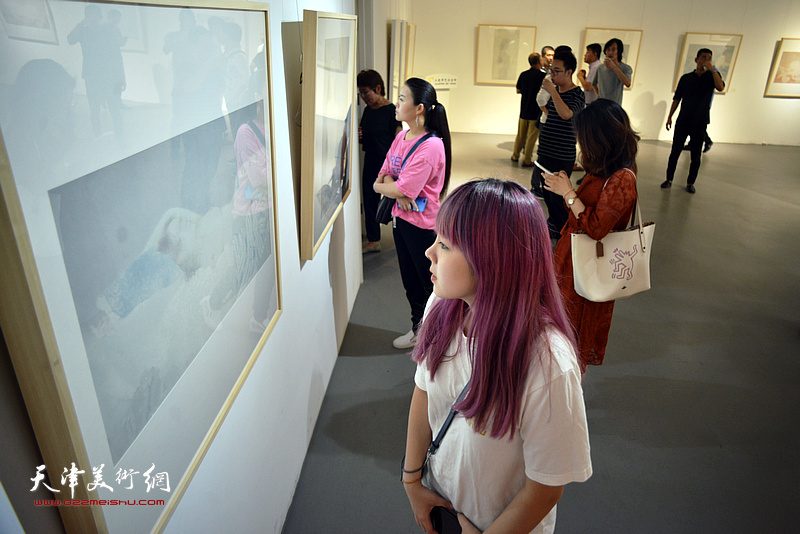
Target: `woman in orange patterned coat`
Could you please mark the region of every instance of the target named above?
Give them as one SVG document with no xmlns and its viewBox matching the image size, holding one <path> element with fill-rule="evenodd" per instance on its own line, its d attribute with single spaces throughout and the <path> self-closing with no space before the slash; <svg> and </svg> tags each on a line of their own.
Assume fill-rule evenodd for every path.
<svg viewBox="0 0 800 534">
<path fill-rule="evenodd" d="M 569 217 L 554 251 L 554 262 L 556 274 L 567 312 L 578 339 L 578 357 L 581 371 L 585 372 L 587 365 L 602 365 L 613 313 L 614 301 L 592 302 L 578 295 L 574 288 L 571 248 L 571 234 L 581 230 L 594 239 L 600 240 L 611 231 L 625 229 L 631 219 L 636 199 L 636 158 L 639 136 L 631 127 L 628 115 L 617 103 L 604 99 L 599 99 L 574 116 L 576 135 L 582 154 L 582 163 L 587 175 L 577 190 L 573 189 L 568 176 L 563 172 L 544 175 L 546 189 L 563 197 L 569 211 Z"/>
</svg>

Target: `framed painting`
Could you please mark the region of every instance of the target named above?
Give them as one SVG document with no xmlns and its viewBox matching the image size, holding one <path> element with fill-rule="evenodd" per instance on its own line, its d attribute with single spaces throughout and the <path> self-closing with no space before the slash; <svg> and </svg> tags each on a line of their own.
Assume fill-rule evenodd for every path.
<svg viewBox="0 0 800 534">
<path fill-rule="evenodd" d="M 327 13 L 305 10 L 303 21 L 303 58 L 301 166 L 301 190 L 300 251 L 301 259 L 309 260 L 313 258 L 333 224 L 350 192 L 351 186 L 351 157 L 354 123 L 353 117 L 356 92 L 355 84 L 356 16 Z"/>
<path fill-rule="evenodd" d="M 765 96 L 772 97 L 800 98 L 800 38 L 783 38 L 780 42 L 770 70 L 765 91 Z"/>
<path fill-rule="evenodd" d="M 414 64 L 416 45 L 416 25 L 408 24 L 406 48 L 405 74 L 406 80 L 414 75 Z"/>
<path fill-rule="evenodd" d="M 742 35 L 732 34 L 686 33 L 679 63 L 679 68 L 675 80 L 673 90 L 675 90 L 681 76 L 696 69 L 695 59 L 699 49 L 704 48 L 712 50 L 712 61 L 715 67 L 719 72 L 722 79 L 725 84 L 725 89 L 719 93 L 727 93 L 731 85 L 734 69 L 742 40 Z"/>
<path fill-rule="evenodd" d="M 475 77 L 475 84 L 500 85 L 515 86 L 519 74 L 523 71 L 529 69 L 528 56 L 535 51 L 536 26 L 512 26 L 486 25 L 480 24 L 478 29 Z"/>
<path fill-rule="evenodd" d="M 642 30 L 623 29 L 591 28 L 587 27 L 584 34 L 583 46 L 576 57 L 580 58 L 579 63 L 585 65 L 582 60 L 584 54 L 587 46 L 594 43 L 600 43 L 601 49 L 605 47 L 605 43 L 613 38 L 617 38 L 621 40 L 623 44 L 623 57 L 622 61 L 632 68 L 631 83 L 631 87 L 633 87 L 637 71 L 638 58 L 643 34 Z M 602 61 L 603 56 L 599 57 Z M 626 90 L 631 89 L 626 87 Z"/>
<path fill-rule="evenodd" d="M 31 468 L 31 476 L 50 487 L 68 531 L 161 531 L 166 526 L 282 312 L 276 211 L 268 11 L 265 4 L 226 1 L 223 9 L 205 1 L 177 6 L 149 3 L 125 4 L 118 14 L 148 21 L 154 51 L 122 56 L 118 25 L 105 19 L 111 4 L 51 0 L 56 26 L 73 36 L 58 47 L 9 46 L 0 59 L 2 73 L 10 73 L 0 100 L 0 288 L 0 323 L 46 465 Z M 143 82 L 122 84 L 126 72 L 160 72 L 169 79 L 171 99 Z M 224 55 L 210 28 L 222 21 L 222 31 L 241 40 Z M 68 72 L 92 73 L 78 83 Z"/>
<path fill-rule="evenodd" d="M 0 0 L 0 15 L 5 33 L 11 39 L 39 42 L 49 44 L 58 44 L 56 26 L 48 0 L 28 0 L 24 1 L 14 0 Z"/>
</svg>

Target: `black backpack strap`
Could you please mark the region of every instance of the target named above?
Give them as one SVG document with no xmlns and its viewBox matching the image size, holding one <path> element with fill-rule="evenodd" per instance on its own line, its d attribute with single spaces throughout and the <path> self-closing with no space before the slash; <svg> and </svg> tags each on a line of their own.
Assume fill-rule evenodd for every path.
<svg viewBox="0 0 800 534">
<path fill-rule="evenodd" d="M 407 161 L 410 157 L 415 151 L 423 142 L 429 138 L 435 135 L 432 133 L 427 133 L 419 138 L 409 151 L 405 156 L 402 162 L 401 166 L 401 170 L 405 165 Z"/>
<path fill-rule="evenodd" d="M 247 122 L 247 124 L 253 131 L 256 135 L 260 142 L 261 142 L 262 146 L 266 147 L 266 141 L 264 136 L 254 122 L 252 120 Z"/>
</svg>

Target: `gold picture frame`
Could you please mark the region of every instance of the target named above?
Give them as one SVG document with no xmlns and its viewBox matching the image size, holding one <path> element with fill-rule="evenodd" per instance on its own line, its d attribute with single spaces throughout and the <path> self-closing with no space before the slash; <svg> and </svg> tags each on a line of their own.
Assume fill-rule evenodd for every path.
<svg viewBox="0 0 800 534">
<path fill-rule="evenodd" d="M 533 26 L 511 26 L 479 24 L 477 32 L 477 44 L 475 74 L 475 84 L 490 85 L 515 86 L 519 75 L 523 71 L 529 69 L 528 56 L 535 51 L 536 35 L 537 28 Z"/>
<path fill-rule="evenodd" d="M 800 98 L 800 38 L 782 38 L 773 59 L 764 95 L 766 97 Z"/>
<path fill-rule="evenodd" d="M 354 134 L 356 96 L 355 63 L 357 16 L 304 10 L 303 23 L 303 69 L 302 102 L 300 226 L 300 257 L 304 260 L 312 260 L 334 223 L 351 191 L 352 179 L 352 145 Z"/>
<path fill-rule="evenodd" d="M 133 524 L 146 531 L 162 532 L 191 481 L 282 313 L 272 102 L 269 12 L 267 4 L 227 1 L 224 5 L 200 0 L 181 4 L 140 0 L 129 2 L 150 25 L 149 40 L 167 44 L 190 19 L 199 40 L 184 48 L 209 58 L 207 75 L 217 63 L 209 23 L 245 25 L 237 59 L 253 69 L 240 93 L 225 93 L 212 76 L 194 76 L 195 85 L 179 86 L 187 79 L 159 44 L 151 53 L 124 55 L 124 68 L 172 73 L 181 102 L 163 102 L 157 89 L 130 78 L 120 100 L 132 99 L 119 118 L 113 117 L 114 95 L 106 95 L 98 116 L 84 88 L 92 80 L 74 82 L 60 62 L 79 69 L 85 60 L 77 43 L 33 48 L 29 44 L 9 46 L 7 61 L 20 72 L 7 97 L 15 99 L 0 120 L 0 323 L 45 465 L 43 482 L 59 492 L 54 494 L 67 532 L 118 532 Z M 110 3 L 49 0 L 58 15 L 53 24 L 65 35 L 86 19 L 85 7 Z M 59 483 L 59 475 L 71 465 L 82 471 L 74 488 Z M 19 128 L 20 116 L 43 125 L 41 129 Z M 204 188 L 185 180 L 204 174 L 209 178 Z M 132 474 L 121 486 L 115 478 L 118 469 Z M 96 485 L 95 468 L 101 468 L 106 487 Z M 217 104 L 203 108 L 212 86 Z M 188 114 L 176 108 L 187 100 L 193 104 Z M 198 191 L 208 197 L 208 207 L 197 199 Z M 233 143 L 224 143 L 225 128 Z"/>
<path fill-rule="evenodd" d="M 728 34 L 698 33 L 686 32 L 677 72 L 674 83 L 673 92 L 677 87 L 680 77 L 696 68 L 695 60 L 697 51 L 702 48 L 709 48 L 712 52 L 712 60 L 725 85 L 724 90 L 716 92 L 723 94 L 727 93 L 731 86 L 735 66 L 742 40 L 742 34 Z"/>
</svg>

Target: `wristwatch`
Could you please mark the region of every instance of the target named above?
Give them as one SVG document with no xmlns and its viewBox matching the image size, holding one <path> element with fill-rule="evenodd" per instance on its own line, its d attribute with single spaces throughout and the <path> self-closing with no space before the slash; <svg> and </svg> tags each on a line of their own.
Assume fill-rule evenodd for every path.
<svg viewBox="0 0 800 534">
<path fill-rule="evenodd" d="M 576 194 L 573 198 L 572 196 L 571 198 L 566 200 L 567 205 L 570 207 L 573 205 L 578 198 L 577 193 Z"/>
</svg>

